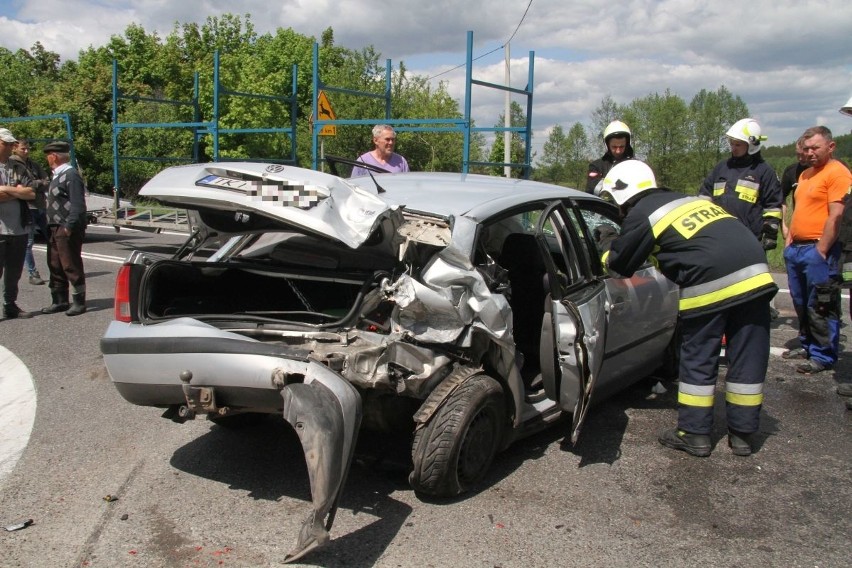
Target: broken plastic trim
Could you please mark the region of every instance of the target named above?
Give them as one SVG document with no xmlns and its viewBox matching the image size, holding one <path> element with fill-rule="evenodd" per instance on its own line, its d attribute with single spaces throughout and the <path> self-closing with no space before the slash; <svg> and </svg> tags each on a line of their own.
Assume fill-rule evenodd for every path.
<svg viewBox="0 0 852 568">
<path fill-rule="evenodd" d="M 339 498 L 346 480 L 351 463 L 362 415 L 361 400 L 359 393 L 348 381 L 322 364 L 315 362 L 309 362 L 304 382 L 286 385 L 282 390 L 284 419 L 292 425 L 300 439 L 306 461 L 310 481 L 313 510 L 303 522 L 296 546 L 285 556 L 284 563 L 292 562 L 302 557 L 311 550 L 327 543 L 338 505 Z"/>
</svg>

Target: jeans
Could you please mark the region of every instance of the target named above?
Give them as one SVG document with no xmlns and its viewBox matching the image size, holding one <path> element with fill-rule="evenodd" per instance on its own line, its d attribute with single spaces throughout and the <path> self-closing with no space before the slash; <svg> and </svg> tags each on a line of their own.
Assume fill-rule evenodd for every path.
<svg viewBox="0 0 852 568">
<path fill-rule="evenodd" d="M 840 308 L 840 297 L 838 265 L 841 247 L 836 242 L 825 259 L 817 252 L 815 244 L 793 244 L 784 249 L 784 256 L 788 277 L 788 286 L 799 321 L 799 338 L 802 346 L 807 352 L 810 359 L 830 368 L 837 363 L 839 351 Z"/>
<path fill-rule="evenodd" d="M 25 257 L 25 268 L 31 277 L 37 270 L 35 260 L 32 251 L 35 238 L 35 231 L 40 230 L 46 241 L 49 235 L 46 216 L 44 210 L 40 210 L 30 209 L 33 222 L 29 226 Z"/>
</svg>

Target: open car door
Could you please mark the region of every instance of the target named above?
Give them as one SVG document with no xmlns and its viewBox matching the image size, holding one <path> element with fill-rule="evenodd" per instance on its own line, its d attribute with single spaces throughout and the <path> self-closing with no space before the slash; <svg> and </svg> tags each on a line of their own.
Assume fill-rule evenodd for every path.
<svg viewBox="0 0 852 568">
<path fill-rule="evenodd" d="M 543 348 L 541 354 L 542 361 L 543 377 L 547 394 L 552 399 L 557 401 L 561 409 L 573 415 L 571 442 L 576 443 L 588 410 L 595 383 L 603 362 L 607 326 L 606 293 L 604 283 L 592 273 L 587 250 L 582 244 L 577 232 L 581 226 L 577 219 L 578 209 L 566 207 L 562 202 L 554 202 L 543 211 L 537 222 L 536 237 L 545 261 L 548 293 L 541 333 L 551 335 L 542 339 L 542 346 L 553 346 Z"/>
</svg>

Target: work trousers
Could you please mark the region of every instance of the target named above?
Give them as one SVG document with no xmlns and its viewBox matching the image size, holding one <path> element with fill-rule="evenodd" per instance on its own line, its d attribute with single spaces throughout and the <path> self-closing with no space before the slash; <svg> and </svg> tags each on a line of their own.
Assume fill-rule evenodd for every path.
<svg viewBox="0 0 852 568">
<path fill-rule="evenodd" d="M 682 344 L 681 349 L 678 400 L 678 428 L 690 433 L 708 435 L 712 432 L 715 395 L 722 336 L 726 337 L 727 370 L 725 391 L 727 424 L 729 429 L 746 434 L 756 432 L 759 427 L 759 415 L 763 399 L 763 387 L 768 364 L 770 316 L 769 307 L 770 293 L 718 312 L 681 319 Z"/>
<path fill-rule="evenodd" d="M 839 353 L 840 317 L 841 310 L 838 265 L 841 248 L 839 242 L 834 245 L 825 259 L 817 252 L 815 244 L 792 244 L 784 249 L 784 255 L 788 278 L 788 286 L 799 321 L 799 339 L 809 358 L 829 368 L 833 367 L 837 362 Z"/>
<path fill-rule="evenodd" d="M 19 282 L 23 269 L 27 238 L 26 234 L 19 235 L 0 235 L 0 276 L 2 276 L 4 286 L 3 297 L 4 305 L 14 304 L 17 300 L 19 289 Z"/>
<path fill-rule="evenodd" d="M 47 249 L 48 265 L 50 272 L 49 286 L 51 290 L 58 292 L 67 292 L 70 284 L 72 294 L 85 294 L 85 275 L 82 257 L 82 246 L 85 235 L 85 229 L 71 231 L 69 235 L 62 226 L 51 225 Z"/>
</svg>

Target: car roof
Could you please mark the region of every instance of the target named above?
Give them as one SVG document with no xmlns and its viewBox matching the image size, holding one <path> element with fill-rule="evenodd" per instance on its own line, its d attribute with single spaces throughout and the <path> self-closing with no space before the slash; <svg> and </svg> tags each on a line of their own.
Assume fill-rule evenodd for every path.
<svg viewBox="0 0 852 568">
<path fill-rule="evenodd" d="M 385 201 L 403 206 L 409 210 L 435 214 L 446 217 L 453 216 L 464 216 L 477 220 L 482 220 L 503 211 L 529 202 L 556 199 L 572 198 L 599 200 L 595 196 L 574 189 L 528 180 L 475 174 L 422 172 L 377 174 L 374 181 L 370 176 L 348 179 L 349 182 L 366 190 L 375 191 L 377 183 L 385 192 L 379 195 Z"/>
</svg>

